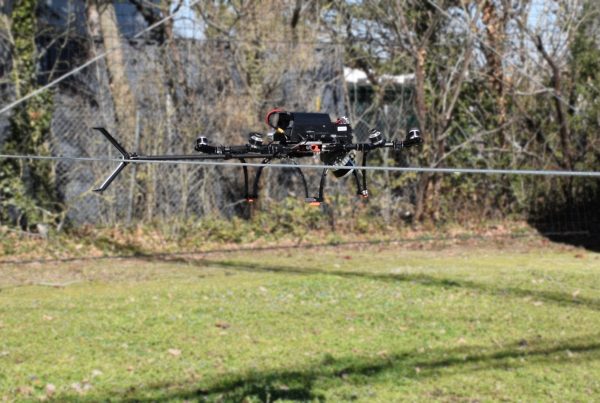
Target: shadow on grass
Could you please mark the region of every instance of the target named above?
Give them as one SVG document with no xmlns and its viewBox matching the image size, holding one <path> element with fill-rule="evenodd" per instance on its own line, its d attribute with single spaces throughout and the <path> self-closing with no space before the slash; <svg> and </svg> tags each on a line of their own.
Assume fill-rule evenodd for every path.
<svg viewBox="0 0 600 403">
<path fill-rule="evenodd" d="M 23 265 L 35 263 L 65 263 L 79 261 L 97 261 L 115 259 L 144 258 L 149 259 L 175 259 L 186 256 L 195 255 L 225 254 L 243 252 L 260 252 L 309 249 L 326 248 L 376 246 L 398 244 L 418 244 L 428 242 L 469 241 L 469 240 L 534 238 L 539 235 L 523 233 L 524 234 L 499 234 L 491 236 L 480 235 L 436 236 L 424 236 L 415 238 L 397 239 L 379 239 L 359 241 L 341 241 L 317 243 L 303 243 L 291 245 L 280 245 L 227 248 L 221 248 L 209 250 L 191 250 L 178 252 L 150 253 L 136 244 L 118 242 L 105 237 L 98 240 L 99 245 L 114 252 L 116 254 L 101 256 L 79 256 L 63 258 L 47 258 L 14 260 L 8 259 L 0 260 L 0 264 Z"/>
<path fill-rule="evenodd" d="M 598 233 L 573 234 L 555 233 L 550 233 L 546 234 L 542 233 L 541 234 L 546 237 L 550 240 L 555 243 L 561 243 L 584 248 L 594 252 L 600 253 L 600 234 Z M 600 221 L 596 225 L 600 228 Z"/>
<path fill-rule="evenodd" d="M 228 374 L 216 381 L 200 382 L 168 382 L 145 385 L 117 391 L 106 397 L 60 396 L 61 401 L 93 401 L 106 399 L 131 402 L 177 400 L 233 402 L 246 401 L 274 401 L 281 399 L 296 401 L 324 401 L 326 389 L 344 386 L 358 386 L 390 381 L 390 373 L 394 376 L 393 384 L 398 385 L 408 381 L 455 374 L 497 369 L 506 371 L 538 365 L 549 365 L 578 364 L 600 359 L 600 345 L 598 341 L 599 333 L 585 336 L 560 340 L 515 341 L 500 348 L 493 348 L 489 346 L 468 346 L 445 349 L 434 349 L 421 352 L 413 351 L 377 356 L 346 356 L 337 358 L 329 356 L 298 369 L 257 371 Z M 336 396 L 348 401 L 352 396 Z"/>
<path fill-rule="evenodd" d="M 463 288 L 480 292 L 490 295 L 510 297 L 529 298 L 539 301 L 567 307 L 576 306 L 600 311 L 600 300 L 578 296 L 574 298 L 572 294 L 556 291 L 533 290 L 509 286 L 503 287 L 498 284 L 485 284 L 463 279 L 437 277 L 421 273 L 376 273 L 363 271 L 341 270 L 327 270 L 311 267 L 302 267 L 278 265 L 274 265 L 246 262 L 203 259 L 198 260 L 192 259 L 177 258 L 166 260 L 172 263 L 191 265 L 218 267 L 234 271 L 282 273 L 301 275 L 326 275 L 352 279 L 358 278 L 389 282 L 408 282 L 426 286 L 446 288 Z"/>
</svg>

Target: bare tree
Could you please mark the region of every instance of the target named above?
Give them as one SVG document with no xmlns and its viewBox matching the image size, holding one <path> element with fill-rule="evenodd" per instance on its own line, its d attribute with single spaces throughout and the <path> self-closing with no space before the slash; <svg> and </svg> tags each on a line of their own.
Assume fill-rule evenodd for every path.
<svg viewBox="0 0 600 403">
<path fill-rule="evenodd" d="M 88 26 L 92 37 L 97 37 L 100 33 L 105 51 L 107 51 L 106 60 L 106 65 L 109 72 L 111 92 L 112 93 L 116 116 L 123 133 L 131 133 L 135 126 L 135 99 L 128 80 L 126 59 L 124 55 L 123 45 L 116 18 L 114 6 L 111 1 L 95 0 L 90 0 L 87 4 Z"/>
</svg>

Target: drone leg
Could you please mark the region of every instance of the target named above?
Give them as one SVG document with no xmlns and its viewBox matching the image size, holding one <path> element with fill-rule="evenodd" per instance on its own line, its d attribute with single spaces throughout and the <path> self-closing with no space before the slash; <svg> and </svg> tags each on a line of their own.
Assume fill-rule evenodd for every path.
<svg viewBox="0 0 600 403">
<path fill-rule="evenodd" d="M 360 179 L 359 174 L 357 171 L 358 170 L 353 170 L 353 172 L 352 172 L 355 179 L 357 190 L 357 195 L 362 196 L 363 194 L 363 190 Z M 364 173 L 363 174 L 364 176 Z"/>
<path fill-rule="evenodd" d="M 302 180 L 304 188 L 305 194 L 305 198 L 307 199 L 309 198 L 308 187 L 306 179 L 301 169 L 300 168 L 296 168 L 298 173 L 300 176 Z M 291 160 L 293 164 L 298 165 L 298 164 L 295 160 Z"/>
<path fill-rule="evenodd" d="M 251 202 L 258 198 L 259 183 L 262 172 L 264 168 L 264 166 L 260 166 L 257 171 L 253 185 L 253 191 L 251 195 L 249 196 L 248 201 Z M 271 158 L 267 158 L 263 159 L 262 164 L 268 164 L 271 160 Z"/>
<path fill-rule="evenodd" d="M 318 201 L 322 203 L 323 201 L 324 203 L 324 188 L 326 180 L 326 176 L 328 172 L 328 169 L 324 169 L 321 178 L 319 188 L 319 192 Z"/>
<path fill-rule="evenodd" d="M 367 171 L 362 169 L 363 187 L 362 185 L 361 196 L 366 200 L 369 196 L 367 185 Z M 366 151 L 363 151 L 362 163 L 362 167 L 366 167 L 367 163 L 367 159 L 368 151 L 364 150 Z"/>
<path fill-rule="evenodd" d="M 248 170 L 246 164 L 242 166 L 244 178 L 244 197 L 247 202 L 251 202 L 253 201 L 249 196 L 248 190 L 249 186 L 248 175 Z M 239 158 L 240 162 L 244 164 L 247 162 L 244 158 Z"/>
<path fill-rule="evenodd" d="M 318 197 L 308 197 L 304 200 L 312 205 L 317 205 L 317 206 L 324 202 L 324 189 L 326 178 L 327 172 L 328 174 L 328 169 L 324 169 L 322 173 L 320 182 L 319 189 Z"/>
</svg>

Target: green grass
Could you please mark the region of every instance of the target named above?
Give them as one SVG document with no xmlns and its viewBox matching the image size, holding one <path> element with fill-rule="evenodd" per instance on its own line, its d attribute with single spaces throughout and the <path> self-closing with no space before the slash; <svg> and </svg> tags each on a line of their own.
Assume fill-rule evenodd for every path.
<svg viewBox="0 0 600 403">
<path fill-rule="evenodd" d="M 0 266 L 0 400 L 115 401 L 272 401 L 276 400 L 355 401 L 492 401 L 593 401 L 600 395 L 600 254 L 527 240 L 494 247 L 485 244 L 435 245 L 410 252 L 405 245 L 272 250 L 186 257 L 178 256 L 48 262 Z"/>
</svg>

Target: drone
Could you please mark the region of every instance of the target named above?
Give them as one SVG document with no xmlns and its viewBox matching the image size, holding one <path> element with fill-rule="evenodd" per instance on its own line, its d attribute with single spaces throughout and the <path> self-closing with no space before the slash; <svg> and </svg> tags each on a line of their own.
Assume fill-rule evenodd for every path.
<svg viewBox="0 0 600 403">
<path fill-rule="evenodd" d="M 324 204 L 324 188 L 329 170 L 337 180 L 352 174 L 355 180 L 358 196 L 365 199 L 369 197 L 366 170 L 357 167 L 356 152 L 362 152 L 362 168 L 366 167 L 368 154 L 375 149 L 388 148 L 398 151 L 423 144 L 419 128 L 409 129 L 404 140 L 386 140 L 379 130 L 373 129 L 369 131 L 369 142 L 354 143 L 352 128 L 348 117 L 341 117 L 332 123 L 328 114 L 311 112 L 288 112 L 277 107 L 266 114 L 266 122 L 270 129 L 266 135 L 256 132 L 249 132 L 247 144 L 230 146 L 220 145 L 211 145 L 205 136 L 198 137 L 194 149 L 200 154 L 166 155 L 141 155 L 130 153 L 103 127 L 95 127 L 118 151 L 124 159 L 94 192 L 104 192 L 126 166 L 131 162 L 142 161 L 171 161 L 224 160 L 237 159 L 243 164 L 250 159 L 262 159 L 262 163 L 256 171 L 251 192 L 249 186 L 249 178 L 247 166 L 242 164 L 244 179 L 245 199 L 249 204 L 258 200 L 259 184 L 263 168 L 275 160 L 283 160 L 291 162 L 302 181 L 305 195 L 305 201 L 313 205 Z M 308 157 L 319 159 L 326 167 L 322 170 L 317 197 L 310 197 L 306 179 L 296 160 Z"/>
</svg>

